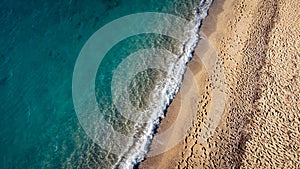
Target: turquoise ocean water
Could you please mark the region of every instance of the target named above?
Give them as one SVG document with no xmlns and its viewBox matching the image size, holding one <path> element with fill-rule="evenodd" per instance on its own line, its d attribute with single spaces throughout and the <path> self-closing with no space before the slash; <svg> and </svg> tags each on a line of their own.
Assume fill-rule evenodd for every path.
<svg viewBox="0 0 300 169">
<path fill-rule="evenodd" d="M 146 148 L 133 156 L 129 151 L 121 156 L 111 153 L 92 141 L 85 133 L 77 118 L 72 99 L 72 80 L 74 65 L 81 49 L 90 36 L 104 25 L 120 17 L 131 14 L 143 12 L 160 12 L 172 14 L 190 20 L 195 19 L 195 12 L 201 0 L 172 0 L 168 1 L 152 0 L 108 0 L 86 1 L 72 0 L 60 1 L 45 0 L 41 1 L 35 0 L 1 0 L 0 5 L 0 110 L 0 168 L 94 168 L 131 167 L 145 157 Z M 111 84 L 113 72 L 127 55 L 141 49 L 156 47 L 164 48 L 178 55 L 182 54 L 181 45 L 175 40 L 169 37 L 153 34 L 142 34 L 125 39 L 112 48 L 103 60 L 97 74 L 96 81 L 96 94 L 99 107 L 108 123 L 117 131 L 125 134 L 132 133 L 135 123 L 121 116 L 112 104 L 111 97 Z M 142 110 L 149 105 L 149 94 L 166 76 L 167 72 L 151 69 L 138 73 L 130 82 L 130 103 Z M 182 52 L 192 52 L 192 44 L 190 49 Z M 197 39 L 196 35 L 192 39 L 196 44 Z M 195 27 L 200 26 L 195 23 Z"/>
</svg>

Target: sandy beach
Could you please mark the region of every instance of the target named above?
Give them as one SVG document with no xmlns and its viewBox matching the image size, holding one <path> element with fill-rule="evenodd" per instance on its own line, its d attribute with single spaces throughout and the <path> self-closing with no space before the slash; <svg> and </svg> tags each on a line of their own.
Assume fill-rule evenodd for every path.
<svg viewBox="0 0 300 169">
<path fill-rule="evenodd" d="M 207 70 L 201 58 L 208 58 L 212 53 L 202 52 L 209 49 L 200 41 L 196 49 L 204 56 L 194 56 L 188 66 L 195 77 L 198 90 L 193 91 L 199 94 L 200 98 L 197 102 L 198 111 L 192 113 L 197 114 L 192 126 L 183 139 L 174 147 L 166 149 L 164 153 L 154 156 L 149 155 L 139 166 L 139 168 L 273 168 L 300 168 L 300 87 L 300 3 L 295 0 L 224 0 L 214 0 L 207 17 L 204 21 L 200 31 L 204 34 L 216 53 L 218 60 L 213 70 Z M 217 71 L 225 74 L 225 82 L 221 81 L 220 84 L 226 86 L 225 90 L 220 90 L 220 94 L 227 96 L 224 100 L 225 106 L 216 127 L 207 140 L 201 140 L 204 130 L 209 126 L 206 122 L 213 114 L 213 109 L 223 106 L 214 102 L 216 88 L 214 84 L 220 80 Z M 177 120 L 179 109 L 191 110 L 189 106 L 181 104 L 181 90 L 176 96 L 168 109 L 166 116 L 162 121 L 155 137 L 169 128 Z M 174 127 L 174 133 L 167 139 L 163 140 L 163 144 L 167 147 L 178 134 L 178 128 Z M 184 77 L 183 86 L 187 85 L 191 79 Z"/>
</svg>

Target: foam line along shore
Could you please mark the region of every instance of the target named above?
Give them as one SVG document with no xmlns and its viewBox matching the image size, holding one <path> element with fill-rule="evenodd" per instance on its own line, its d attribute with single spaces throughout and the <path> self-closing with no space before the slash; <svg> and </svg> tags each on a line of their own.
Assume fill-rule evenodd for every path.
<svg viewBox="0 0 300 169">
<path fill-rule="evenodd" d="M 161 100 L 162 106 L 157 106 L 153 107 L 159 109 L 151 109 L 151 112 L 158 112 L 154 119 L 149 119 L 148 124 L 144 129 L 146 131 L 143 131 L 144 135 L 141 140 L 132 144 L 135 146 L 130 146 L 129 150 L 121 156 L 119 162 L 114 166 L 124 168 L 133 167 L 143 160 L 149 150 L 149 146 L 151 143 L 152 138 L 157 126 L 159 126 L 160 122 L 159 119 L 164 117 L 166 109 L 174 97 L 181 85 L 183 79 L 183 75 L 186 69 L 186 65 L 192 57 L 192 54 L 199 40 L 199 36 L 198 34 L 201 23 L 203 19 L 207 16 L 207 12 L 212 2 L 211 0 L 201 0 L 197 6 L 192 10 L 194 15 L 190 21 L 192 27 L 186 32 L 182 32 L 186 35 L 190 35 L 188 39 L 183 45 L 184 47 L 180 56 L 177 56 L 178 60 L 170 67 L 170 71 L 171 77 L 166 79 L 166 81 L 162 87 L 158 87 L 156 90 L 163 93 L 158 96 L 161 96 L 154 99 L 155 100 L 160 100 L 162 95 L 163 100 Z"/>
</svg>

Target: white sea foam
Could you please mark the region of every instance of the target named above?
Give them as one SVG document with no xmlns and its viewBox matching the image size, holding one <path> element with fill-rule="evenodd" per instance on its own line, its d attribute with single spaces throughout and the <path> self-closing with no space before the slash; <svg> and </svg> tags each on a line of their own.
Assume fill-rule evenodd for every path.
<svg viewBox="0 0 300 169">
<path fill-rule="evenodd" d="M 141 136 L 137 141 L 128 143 L 128 150 L 123 153 L 120 157 L 119 162 L 113 167 L 124 168 L 132 168 L 144 159 L 147 153 L 156 128 L 160 122 L 160 118 L 164 118 L 164 113 L 166 109 L 178 91 L 181 85 L 183 80 L 183 76 L 187 68 L 187 64 L 192 57 L 192 54 L 200 38 L 198 34 L 202 21 L 207 15 L 208 10 L 213 0 L 201 0 L 197 8 L 194 12 L 194 18 L 191 22 L 195 25 L 193 29 L 189 31 L 191 32 L 186 32 L 187 36 L 191 37 L 188 41 L 184 42 L 184 46 L 182 48 L 182 55 L 178 59 L 169 69 L 168 74 L 164 83 L 166 85 L 159 85 L 153 90 L 158 92 L 153 95 L 152 99 L 158 98 L 162 99 L 158 102 L 156 102 L 155 106 L 151 106 L 151 110 L 147 110 L 154 112 L 148 122 L 143 128 L 144 130 Z M 141 126 L 136 126 L 134 127 L 138 128 Z"/>
</svg>

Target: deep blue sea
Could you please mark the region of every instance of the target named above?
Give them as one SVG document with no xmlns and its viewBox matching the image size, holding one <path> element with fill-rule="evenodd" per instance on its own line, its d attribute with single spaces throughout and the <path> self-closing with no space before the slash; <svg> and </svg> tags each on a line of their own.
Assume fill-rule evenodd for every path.
<svg viewBox="0 0 300 169">
<path fill-rule="evenodd" d="M 140 137 L 131 130 L 139 130 L 149 139 L 143 148 L 130 145 L 128 151 L 123 154 L 115 154 L 95 143 L 86 133 L 79 122 L 74 107 L 72 96 L 72 82 L 74 67 L 78 56 L 86 41 L 100 28 L 118 18 L 131 14 L 146 12 L 159 12 L 171 14 L 191 21 L 195 19 L 195 12 L 201 0 L 91 0 L 87 1 L 73 0 L 1 0 L 0 5 L 0 133 L 0 169 L 12 168 L 110 168 L 115 167 L 130 168 L 144 158 L 152 133 L 144 133 L 147 126 L 140 126 L 136 129 L 135 123 L 122 116 L 112 104 L 111 87 L 113 79 L 113 72 L 118 69 L 118 65 L 130 54 L 139 50 L 154 47 L 160 47 L 173 52 L 177 56 L 187 55 L 184 62 L 180 63 L 183 71 L 179 72 L 182 76 L 186 62 L 192 51 L 195 44 L 190 44 L 190 49 L 183 50 L 179 42 L 169 37 L 153 34 L 141 34 L 127 38 L 114 46 L 105 56 L 98 71 L 95 82 L 95 88 L 98 105 L 106 120 L 115 130 L 128 135 L 133 133 L 134 137 Z M 169 72 L 152 69 L 148 69 L 139 73 L 130 80 L 129 89 L 130 101 L 139 111 L 148 110 L 151 100 L 147 93 L 154 90 L 159 90 L 158 85 L 163 83 Z M 193 43 L 197 42 L 196 34 L 190 38 Z M 160 109 L 155 110 L 163 112 L 166 104 Z M 130 148 L 135 149 L 135 154 L 131 154 Z M 174 88 L 173 92 L 177 91 L 179 83 Z M 199 24 L 195 21 L 195 31 Z M 159 100 L 164 98 L 155 97 Z"/>
</svg>

